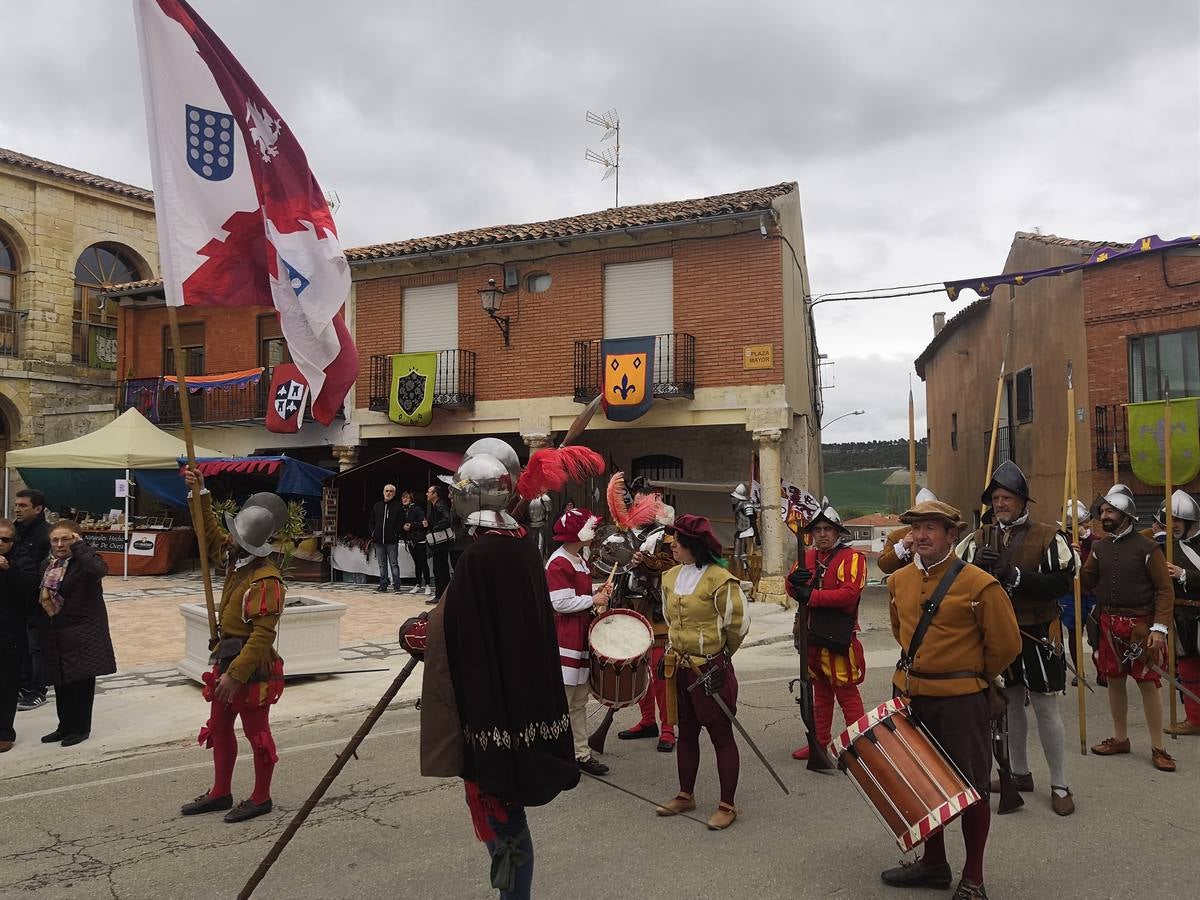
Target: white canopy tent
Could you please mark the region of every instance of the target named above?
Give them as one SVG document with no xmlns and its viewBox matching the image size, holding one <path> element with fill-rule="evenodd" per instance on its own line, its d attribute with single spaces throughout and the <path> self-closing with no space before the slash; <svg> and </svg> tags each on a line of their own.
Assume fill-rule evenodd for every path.
<svg viewBox="0 0 1200 900">
<path fill-rule="evenodd" d="M 180 458 L 186 456 L 186 442 L 159 429 L 135 409 L 130 408 L 108 424 L 87 435 L 50 445 L 9 451 L 5 460 L 5 509 L 9 508 L 9 469 L 13 467 L 29 469 L 124 469 L 126 485 L 129 481 L 131 469 L 169 469 L 178 467 Z M 128 557 L 129 499 L 127 491 L 125 498 L 124 534 L 125 540 L 125 577 L 128 577 Z M 195 446 L 196 457 L 221 457 L 224 453 L 212 449 Z"/>
</svg>

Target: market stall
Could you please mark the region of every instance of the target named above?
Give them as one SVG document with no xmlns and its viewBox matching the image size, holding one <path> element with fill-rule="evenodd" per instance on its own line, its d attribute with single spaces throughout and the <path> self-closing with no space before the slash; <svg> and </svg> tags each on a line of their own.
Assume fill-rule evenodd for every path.
<svg viewBox="0 0 1200 900">
<path fill-rule="evenodd" d="M 133 517 L 131 510 L 139 477 L 156 470 L 178 471 L 180 457 L 187 452 L 183 441 L 157 428 L 135 409 L 131 408 L 108 424 L 85 436 L 46 446 L 9 451 L 6 456 L 5 507 L 9 507 L 7 469 L 15 466 L 26 484 L 45 493 L 53 510 L 66 503 L 80 512 L 80 518 L 108 519 L 108 534 L 104 539 L 111 542 L 112 532 L 118 534 L 123 545 L 119 561 L 114 551 L 110 568 L 123 570 L 126 576 L 131 573 L 130 558 L 136 554 L 129 536 L 131 530 L 156 531 Z M 196 446 L 197 456 L 220 457 L 219 451 Z M 158 557 L 160 565 L 169 564 L 172 555 L 168 552 Z M 185 540 L 182 534 L 177 541 L 169 538 L 163 550 Z"/>
<path fill-rule="evenodd" d="M 417 500 L 423 504 L 424 489 L 441 475 L 454 472 L 461 463 L 462 455 L 454 452 L 408 448 L 401 448 L 388 455 L 337 474 L 325 487 L 322 515 L 323 543 L 329 549 L 332 569 L 356 580 L 363 576 L 379 576 L 378 558 L 368 532 L 370 509 L 381 498 L 384 484 L 395 484 L 399 492 L 406 490 L 414 491 Z M 402 542 L 398 553 L 401 578 L 412 578 L 416 567 Z"/>
<path fill-rule="evenodd" d="M 128 575 L 159 575 L 168 574 L 195 553 L 196 541 L 193 529 L 189 527 L 152 527 L 144 529 L 133 527 L 127 531 L 122 526 L 108 529 L 82 529 L 81 534 L 84 540 L 96 549 L 112 571 L 122 570 L 128 549 Z"/>
</svg>

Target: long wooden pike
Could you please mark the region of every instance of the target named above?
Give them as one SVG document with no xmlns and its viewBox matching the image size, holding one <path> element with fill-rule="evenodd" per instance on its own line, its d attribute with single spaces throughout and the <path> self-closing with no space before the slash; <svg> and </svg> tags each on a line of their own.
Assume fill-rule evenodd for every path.
<svg viewBox="0 0 1200 900">
<path fill-rule="evenodd" d="M 1164 527 L 1166 532 L 1164 546 L 1167 566 L 1173 565 L 1173 545 L 1174 541 L 1173 528 L 1172 488 L 1173 472 L 1171 396 L 1169 376 L 1163 375 L 1163 395 L 1165 400 L 1163 417 L 1164 431 L 1164 490 L 1165 498 Z M 1167 636 L 1168 671 L 1170 691 L 1169 709 L 1172 739 L 1178 740 L 1178 734 L 1174 733 L 1178 714 L 1177 669 L 1174 628 L 1173 622 Z"/>
<path fill-rule="evenodd" d="M 1078 492 L 1077 437 L 1073 380 L 1073 362 L 1068 360 L 1066 369 L 1068 430 L 1066 475 L 1069 495 L 1068 500 L 1071 517 L 1071 544 L 1073 549 L 1079 542 L 1079 525 L 1077 512 Z M 1085 659 L 1083 645 L 1084 626 L 1083 621 L 1081 585 L 1081 565 L 1076 565 L 1072 584 L 1075 621 L 1075 657 L 1079 660 Z M 1089 687 L 1083 674 L 1077 672 L 1078 692 L 1077 700 L 1080 753 L 1086 756 L 1088 752 L 1086 726 L 1086 701 L 1085 688 Z"/>
<path fill-rule="evenodd" d="M 909 437 L 909 509 L 916 506 L 917 484 L 915 425 L 915 414 L 913 393 L 911 385 L 911 375 L 910 378 L 908 401 Z"/>
<path fill-rule="evenodd" d="M 190 492 L 188 503 L 197 542 L 210 636 L 210 649 L 214 649 L 219 638 L 217 617 L 211 577 L 206 526 L 199 490 Z M 176 308 L 168 302 L 166 306 L 168 317 L 168 326 L 172 343 L 174 363 L 188 465 L 189 469 L 196 470 L 196 460 L 190 412 L 190 404 L 186 376 L 186 358 L 183 354 Z"/>
<path fill-rule="evenodd" d="M 984 477 L 984 490 L 990 484 L 995 462 L 1001 404 L 1005 384 L 1007 356 L 1011 345 L 1013 315 L 1012 310 L 1012 302 L 1010 298 L 1010 323 L 1006 338 L 998 376 L 987 464 Z M 986 510 L 988 504 L 982 503 L 979 515 L 981 520 Z"/>
</svg>

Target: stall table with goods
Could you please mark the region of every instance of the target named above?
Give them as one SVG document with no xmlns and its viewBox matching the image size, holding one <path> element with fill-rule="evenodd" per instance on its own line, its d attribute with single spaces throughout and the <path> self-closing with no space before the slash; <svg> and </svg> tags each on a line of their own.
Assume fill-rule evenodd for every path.
<svg viewBox="0 0 1200 900">
<path fill-rule="evenodd" d="M 191 527 L 149 526 L 139 524 L 131 526 L 128 532 L 128 574 L 133 575 L 165 575 L 173 571 L 196 552 L 195 534 Z M 97 550 L 112 574 L 123 573 L 126 536 L 121 525 L 104 528 L 80 528 L 83 539 Z"/>
</svg>

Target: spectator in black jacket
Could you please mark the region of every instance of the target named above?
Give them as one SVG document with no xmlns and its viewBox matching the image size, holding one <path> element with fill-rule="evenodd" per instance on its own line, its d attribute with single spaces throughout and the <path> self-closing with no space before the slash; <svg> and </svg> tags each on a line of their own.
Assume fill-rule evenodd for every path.
<svg viewBox="0 0 1200 900">
<path fill-rule="evenodd" d="M 15 532 L 15 539 L 8 558 L 33 584 L 40 579 L 41 566 L 50 554 L 50 527 L 45 518 L 46 498 L 42 492 L 32 489 L 23 489 L 17 492 L 13 507 Z M 42 665 L 39 636 L 32 619 L 27 626 L 28 649 L 23 658 L 18 710 L 24 711 L 34 709 L 46 703 L 47 687 Z"/>
<path fill-rule="evenodd" d="M 397 594 L 401 591 L 399 561 L 398 556 L 399 542 L 402 533 L 403 513 L 401 505 L 396 498 L 396 487 L 388 483 L 383 490 L 383 499 L 375 503 L 370 516 L 371 537 L 374 542 L 379 564 L 380 578 L 377 592 L 386 592 L 389 587 L 389 566 L 391 574 L 391 581 Z"/>
<path fill-rule="evenodd" d="M 430 575 L 428 556 L 426 550 L 424 523 L 426 519 L 424 507 L 414 502 L 414 493 L 406 489 L 402 494 L 402 505 L 404 513 L 403 524 L 403 539 L 414 564 L 416 581 L 410 593 L 415 594 L 423 593 L 428 596 L 432 594 L 432 580 Z"/>
<path fill-rule="evenodd" d="M 448 489 L 445 484 L 440 483 L 429 486 L 426 493 L 428 512 L 423 522 L 427 536 L 426 541 L 431 550 L 434 581 L 434 593 L 426 603 L 436 604 L 448 585 L 450 578 L 449 555 L 454 538 L 453 519 L 450 509 Z"/>
<path fill-rule="evenodd" d="M 10 750 L 16 738 L 14 727 L 17 708 L 22 665 L 28 649 L 27 628 L 30 610 L 34 601 L 34 583 L 9 559 L 17 531 L 11 520 L 0 518 L 0 753 Z"/>
</svg>

